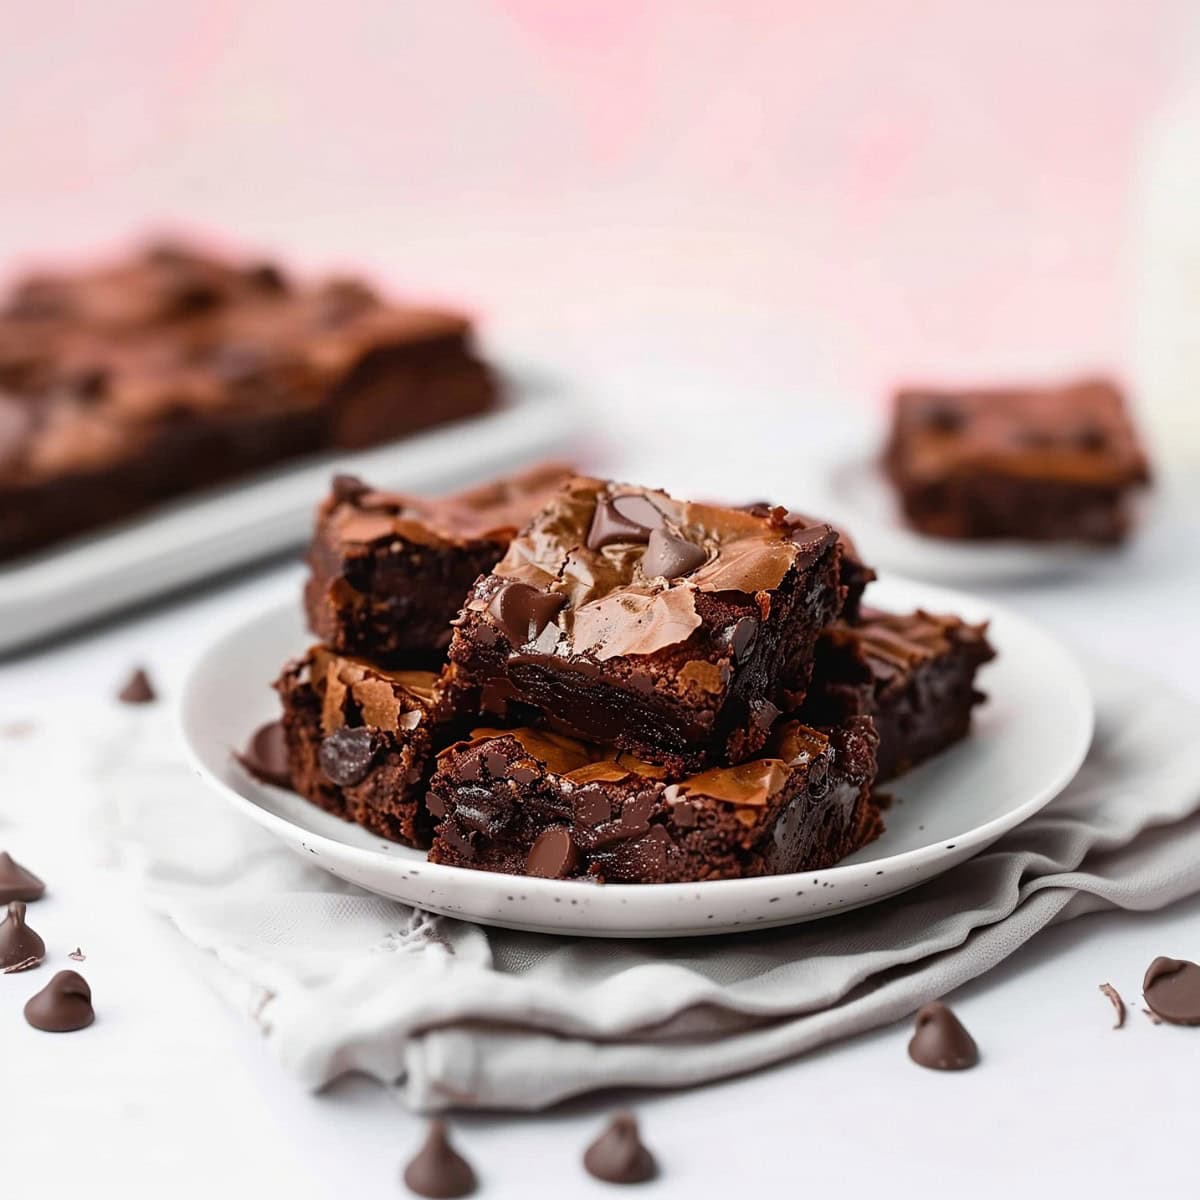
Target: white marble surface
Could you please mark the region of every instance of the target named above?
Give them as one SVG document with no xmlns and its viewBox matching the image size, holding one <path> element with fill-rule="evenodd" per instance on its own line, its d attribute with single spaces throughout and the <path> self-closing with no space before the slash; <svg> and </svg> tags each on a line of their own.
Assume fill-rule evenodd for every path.
<svg viewBox="0 0 1200 1200">
<path fill-rule="evenodd" d="M 1190 1161 L 1200 1031 L 1152 1026 L 1135 1003 L 1144 967 L 1158 954 L 1200 958 L 1200 899 L 1160 914 L 1093 916 L 1050 932 L 950 999 L 984 1051 L 979 1069 L 957 1076 L 920 1071 L 906 1057 L 907 1028 L 888 1029 L 759 1074 L 684 1094 L 619 1098 L 636 1106 L 664 1173 L 646 1195 L 939 1195 L 961 1190 L 982 1198 L 1063 1191 L 1091 1197 L 1173 1193 L 1195 1177 Z M 368 1082 L 349 1082 L 320 1097 L 303 1094 L 264 1052 L 249 1022 L 230 1012 L 198 980 L 181 939 L 141 908 L 128 880 L 100 861 L 77 798 L 56 788 L 54 763 L 48 761 L 41 795 L 5 793 L 0 742 L 0 839 L 55 885 L 36 911 L 36 926 L 54 945 L 82 945 L 101 1020 L 85 1034 L 54 1039 L 26 1028 L 19 1007 L 47 975 L 0 977 L 0 1195 L 18 1197 L 354 1196 L 365 1200 L 403 1195 L 397 1172 L 422 1127 L 386 1093 Z M 620 375 L 589 363 L 599 437 L 590 452 L 630 478 L 803 501 L 802 443 L 827 431 L 769 370 L 712 355 L 694 374 L 651 367 Z M 1082 652 L 1145 666 L 1198 698 L 1200 561 L 1195 508 L 1177 502 L 1156 534 L 1098 571 L 1039 587 L 1010 587 L 994 594 L 1048 625 Z M 298 565 L 279 566 L 146 609 L 51 647 L 0 664 L 0 720 L 112 691 L 134 663 L 146 662 L 171 698 L 189 658 L 216 630 L 302 578 Z M 607 1194 L 579 1168 L 580 1151 L 617 1099 L 605 1096 L 538 1117 L 470 1116 L 456 1121 L 457 1137 L 482 1174 L 484 1196 L 521 1198 Z M 1127 1028 L 1113 1033 L 1108 1003 L 1096 988 L 1109 980 L 1133 1005 Z M 685 397 L 696 403 L 699 421 L 679 405 Z"/>
</svg>

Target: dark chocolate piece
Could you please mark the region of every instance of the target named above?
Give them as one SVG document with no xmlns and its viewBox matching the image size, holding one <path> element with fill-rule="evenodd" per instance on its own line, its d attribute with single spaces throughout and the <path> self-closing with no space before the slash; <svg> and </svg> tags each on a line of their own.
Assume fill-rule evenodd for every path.
<svg viewBox="0 0 1200 1200">
<path fill-rule="evenodd" d="M 292 785 L 289 764 L 287 740 L 283 722 L 276 720 L 262 725 L 251 737 L 244 752 L 236 756 L 244 768 L 259 781 L 275 786 L 291 789 Z"/>
<path fill-rule="evenodd" d="M 1115 1013 L 1115 1022 L 1113 1028 L 1118 1029 L 1122 1028 L 1126 1019 L 1126 1007 L 1122 998 L 1115 988 L 1110 983 L 1099 984 L 1099 989 L 1109 1000 L 1113 1006 Z"/>
<path fill-rule="evenodd" d="M 470 1195 L 476 1190 L 477 1180 L 473 1168 L 457 1151 L 450 1142 L 444 1122 L 435 1120 L 430 1123 L 426 1140 L 414 1158 L 409 1162 L 404 1171 L 404 1181 L 408 1188 L 417 1195 L 435 1200 L 449 1200 Z"/>
<path fill-rule="evenodd" d="M 429 860 L 466 867 L 549 878 L 589 877 L 609 882 L 650 883 L 716 879 L 820 869 L 833 864 L 875 836 L 883 826 L 869 790 L 874 773 L 875 736 L 869 718 L 855 717 L 845 727 L 820 733 L 795 721 L 779 722 L 763 757 L 685 777 L 669 777 L 664 769 L 619 752 L 539 729 L 481 729 L 442 752 L 430 786 L 427 807 L 438 822 Z"/>
<path fill-rule="evenodd" d="M 80 1030 L 92 1024 L 95 1018 L 90 987 L 84 978 L 72 969 L 57 972 L 46 986 L 29 1000 L 24 1007 L 25 1018 L 32 1027 L 48 1032 L 67 1032 Z"/>
<path fill-rule="evenodd" d="M 451 625 L 476 577 L 490 570 L 501 559 L 514 535 L 570 474 L 559 464 L 546 464 L 445 498 L 425 499 L 375 490 L 354 477 L 338 477 L 319 511 L 309 555 L 310 576 L 305 588 L 306 611 L 311 629 L 334 652 L 363 657 L 382 667 L 440 667 L 452 634 Z M 546 622 L 554 613 L 538 603 L 523 617 Z M 516 593 L 504 600 L 518 620 Z"/>
<path fill-rule="evenodd" d="M 616 1113 L 603 1133 L 585 1150 L 583 1161 L 587 1172 L 601 1181 L 617 1184 L 634 1184 L 649 1181 L 657 1175 L 657 1164 L 653 1155 L 641 1140 L 637 1120 L 630 1112 Z"/>
<path fill-rule="evenodd" d="M 137 705 L 150 703 L 157 700 L 157 694 L 146 671 L 141 668 L 137 668 L 118 693 L 118 698 L 122 703 Z"/>
<path fill-rule="evenodd" d="M 766 742 L 774 716 L 798 703 L 807 686 L 816 636 L 841 609 L 840 544 L 833 528 L 798 523 L 779 508 L 762 512 L 680 502 L 660 492 L 576 476 L 564 485 L 511 543 L 503 559 L 474 585 L 458 621 L 449 654 L 465 685 L 479 689 L 484 712 L 521 725 L 542 723 L 585 741 L 608 743 L 679 773 L 750 757 Z"/>
<path fill-rule="evenodd" d="M 496 403 L 499 382 L 474 352 L 470 323 L 459 314 L 386 303 L 354 280 L 294 285 L 273 264 L 238 264 L 182 247 L 169 257 L 150 250 L 111 267 L 26 279 L 0 308 L 0 560 L 44 547 L 63 538 L 142 512 L 172 497 L 319 451 L 368 446 L 486 411 Z"/>
<path fill-rule="evenodd" d="M 808 723 L 822 726 L 838 724 L 851 715 L 871 715 L 879 735 L 878 769 L 880 782 L 894 778 L 964 738 L 969 731 L 973 709 L 986 698 L 975 686 L 976 671 L 996 655 L 986 637 L 987 625 L 971 625 L 954 616 L 939 616 L 919 610 L 908 614 L 890 614 L 864 608 L 858 624 L 835 623 L 824 632 L 817 644 L 812 684 L 801 714 Z"/>
<path fill-rule="evenodd" d="M 908 1047 L 909 1057 L 918 1064 L 935 1070 L 961 1070 L 976 1066 L 979 1057 L 976 1043 L 952 1011 L 940 1002 L 933 1002 L 920 1009 L 916 1016 L 916 1028 Z"/>
<path fill-rule="evenodd" d="M 1063 540 L 1109 543 L 1124 539 L 1132 523 L 1132 498 L 1149 479 L 1149 468 L 1119 389 L 1107 381 L 1091 380 L 1056 388 L 948 392 L 906 391 L 896 396 L 894 422 L 884 461 L 908 522 L 922 533 L 945 538 Z"/>
<path fill-rule="evenodd" d="M 1200 965 L 1188 960 L 1179 960 L 1160 956 L 1152 962 L 1143 980 L 1143 994 L 1149 1008 L 1162 1020 L 1178 1025 L 1200 1025 Z"/>
<path fill-rule="evenodd" d="M 33 902 L 41 898 L 45 892 L 45 884 L 35 875 L 15 860 L 6 852 L 0 852 L 0 904 L 7 904 L 13 901 Z"/>
<path fill-rule="evenodd" d="M 45 944 L 41 937 L 26 924 L 26 904 L 21 901 L 13 901 L 8 906 L 7 916 L 0 924 L 0 969 L 5 973 L 15 973 L 36 967 L 43 961 L 45 954 Z"/>
<path fill-rule="evenodd" d="M 66 956 L 70 959 L 77 962 L 81 962 L 86 961 L 86 956 L 79 947 L 77 947 Z"/>
</svg>

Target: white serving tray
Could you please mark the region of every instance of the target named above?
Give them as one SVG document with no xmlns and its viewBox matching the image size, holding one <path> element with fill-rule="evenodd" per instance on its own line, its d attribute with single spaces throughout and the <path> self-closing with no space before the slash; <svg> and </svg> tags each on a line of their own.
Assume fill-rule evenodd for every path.
<svg viewBox="0 0 1200 1200">
<path fill-rule="evenodd" d="M 0 654 L 236 566 L 263 560 L 304 542 L 310 534 L 314 509 L 335 471 L 359 474 L 377 486 L 415 492 L 444 492 L 564 451 L 579 429 L 579 407 L 563 386 L 524 371 L 507 373 L 507 403 L 493 413 L 444 426 L 362 452 L 340 452 L 303 459 L 243 482 L 189 495 L 138 518 L 64 543 L 43 554 L 0 566 Z"/>
</svg>

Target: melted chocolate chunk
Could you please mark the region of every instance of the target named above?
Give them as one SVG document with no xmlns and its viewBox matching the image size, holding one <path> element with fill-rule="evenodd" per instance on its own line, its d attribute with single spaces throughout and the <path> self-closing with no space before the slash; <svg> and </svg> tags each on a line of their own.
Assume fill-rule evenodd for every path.
<svg viewBox="0 0 1200 1200">
<path fill-rule="evenodd" d="M 1160 956 L 1152 962 L 1143 980 L 1143 992 L 1147 1005 L 1159 1018 L 1172 1024 L 1189 1025 L 1200 1025 L 1200 965 L 1188 960 L 1178 960 Z"/>
<path fill-rule="evenodd" d="M 612 815 L 611 806 L 605 794 L 598 788 L 586 788 L 579 791 L 574 798 L 574 813 L 576 821 L 593 828 L 608 822 Z"/>
<path fill-rule="evenodd" d="M 158 698 L 148 675 L 144 669 L 138 668 L 133 673 L 118 694 L 118 698 L 121 702 L 134 705 L 152 703 Z"/>
<path fill-rule="evenodd" d="M 1110 1001 L 1114 1007 L 1115 1017 L 1114 1029 L 1119 1029 L 1124 1025 L 1126 1017 L 1126 1007 L 1121 997 L 1115 988 L 1110 983 L 1099 984 L 1099 989 Z"/>
<path fill-rule="evenodd" d="M 915 1032 L 908 1046 L 909 1057 L 915 1062 L 925 1067 L 938 1070 L 960 1070 L 975 1066 L 978 1061 L 978 1049 L 972 1037 L 951 1010 L 939 1002 L 932 1002 L 917 1012 Z"/>
<path fill-rule="evenodd" d="M 520 647 L 537 638 L 567 601 L 562 594 L 542 592 L 525 583 L 510 582 L 502 586 L 493 599 L 488 610 L 513 646 Z"/>
<path fill-rule="evenodd" d="M 435 1200 L 448 1200 L 469 1195 L 475 1191 L 477 1184 L 475 1172 L 468 1162 L 451 1145 L 443 1121 L 431 1121 L 425 1143 L 404 1170 L 404 1181 L 408 1188 L 417 1195 Z"/>
<path fill-rule="evenodd" d="M 526 874 L 534 877 L 556 879 L 565 878 L 575 870 L 579 863 L 579 854 L 567 829 L 559 827 L 546 830 L 540 834 L 531 847 L 526 860 Z"/>
<path fill-rule="evenodd" d="M 240 763 L 254 777 L 264 783 L 290 789 L 291 781 L 286 733 L 281 721 L 272 721 L 260 727 L 251 737 L 244 752 L 237 756 Z"/>
<path fill-rule="evenodd" d="M 596 505 L 586 542 L 588 549 L 596 551 L 614 543 L 648 543 L 651 532 L 664 526 L 663 514 L 645 497 L 637 495 L 624 495 L 610 498 L 604 496 Z"/>
<path fill-rule="evenodd" d="M 45 892 L 45 884 L 35 875 L 13 859 L 7 852 L 0 852 L 0 904 L 7 904 L 13 901 L 32 902 L 41 898 Z"/>
<path fill-rule="evenodd" d="M 647 549 L 642 560 L 642 568 L 647 577 L 673 579 L 690 573 L 705 563 L 708 557 L 702 548 L 665 530 L 654 530 L 649 535 Z"/>
<path fill-rule="evenodd" d="M 41 937 L 25 924 L 26 904 L 20 901 L 12 901 L 8 907 L 8 915 L 0 925 L 0 969 L 5 973 L 14 973 L 38 966 L 45 957 L 45 945 Z"/>
<path fill-rule="evenodd" d="M 33 996 L 25 1005 L 24 1014 L 28 1023 L 37 1029 L 49 1032 L 68 1032 L 82 1029 L 93 1023 L 95 1017 L 90 987 L 84 978 L 73 970 L 64 970 L 57 973 L 44 988 Z"/>
<path fill-rule="evenodd" d="M 319 759 L 322 770 L 329 780 L 339 786 L 353 786 L 365 778 L 380 748 L 380 742 L 375 732 L 365 727 L 341 727 L 323 739 L 319 751 Z"/>
<path fill-rule="evenodd" d="M 649 1181 L 657 1175 L 657 1165 L 653 1155 L 641 1141 L 637 1121 L 631 1113 L 623 1112 L 615 1115 L 606 1129 L 585 1151 L 583 1162 L 588 1173 L 601 1181 L 618 1184 L 631 1184 Z"/>
</svg>

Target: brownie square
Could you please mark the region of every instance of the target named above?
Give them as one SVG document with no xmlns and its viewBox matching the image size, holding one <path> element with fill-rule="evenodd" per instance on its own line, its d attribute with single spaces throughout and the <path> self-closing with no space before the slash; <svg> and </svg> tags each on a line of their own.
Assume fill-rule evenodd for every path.
<svg viewBox="0 0 1200 1200">
<path fill-rule="evenodd" d="M 764 514 L 674 500 L 667 493 L 578 476 L 567 483 L 512 542 L 503 559 L 474 585 L 457 624 L 449 653 L 466 684 L 480 687 L 482 710 L 512 724 L 543 724 L 583 740 L 612 745 L 678 773 L 749 758 L 765 743 L 774 720 L 805 692 L 817 633 L 839 613 L 845 591 L 839 581 L 841 552 L 836 532 L 827 525 L 803 526 L 778 508 Z"/>
<path fill-rule="evenodd" d="M 1121 393 L 1110 382 L 1087 381 L 1063 387 L 1025 390 L 905 391 L 898 393 L 884 465 L 898 493 L 905 518 L 919 532 L 947 538 L 1058 540 L 1110 543 L 1124 539 L 1132 523 L 1132 497 L 1149 479 L 1148 466 Z"/>
<path fill-rule="evenodd" d="M 854 717 L 837 729 L 821 732 L 791 720 L 778 723 L 763 756 L 732 767 L 718 767 L 670 783 L 661 768 L 624 754 L 537 729 L 481 730 L 440 754 L 427 802 L 438 827 L 429 860 L 478 869 L 551 878 L 588 877 L 607 882 L 654 883 L 724 879 L 826 868 L 866 843 L 883 827 L 869 792 L 875 769 L 875 735 L 869 718 Z"/>
<path fill-rule="evenodd" d="M 275 686 L 281 698 L 292 789 L 324 810 L 354 822 L 390 840 L 421 847 L 428 846 L 432 830 L 423 803 L 428 769 L 432 764 L 435 734 L 445 715 L 438 675 L 424 671 L 383 671 L 363 661 L 335 654 L 317 645 L 301 659 L 289 664 Z"/>
<path fill-rule="evenodd" d="M 489 409 L 497 402 L 498 382 L 474 352 L 470 323 L 457 313 L 386 302 L 359 279 L 294 282 L 275 264 L 218 259 L 180 246 L 161 245 L 107 267 L 26 278 L 0 304 L 0 559 L 41 548 L 57 540 L 137 513 L 163 500 L 306 454 L 336 447 L 362 447 Z"/>
<path fill-rule="evenodd" d="M 853 715 L 871 715 L 878 733 L 878 780 L 885 781 L 903 773 L 968 735 L 973 708 L 986 698 L 974 687 L 977 670 L 996 655 L 986 636 L 986 624 L 971 625 L 954 616 L 939 616 L 919 610 L 908 614 L 891 614 L 867 609 L 859 624 L 834 623 L 818 641 L 811 690 L 802 712 L 804 719 L 823 725 L 843 722 Z"/>
<path fill-rule="evenodd" d="M 544 464 L 519 474 L 442 499 L 424 499 L 375 490 L 353 477 L 339 476 L 319 510 L 308 558 L 311 573 L 305 587 L 305 606 L 310 628 L 326 644 L 339 653 L 363 656 L 381 665 L 432 666 L 443 661 L 452 635 L 451 625 L 476 577 L 491 570 L 504 554 L 513 536 L 571 473 L 557 464 Z"/>
</svg>

